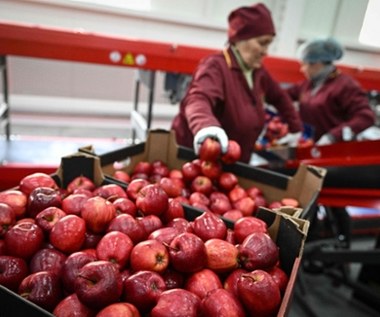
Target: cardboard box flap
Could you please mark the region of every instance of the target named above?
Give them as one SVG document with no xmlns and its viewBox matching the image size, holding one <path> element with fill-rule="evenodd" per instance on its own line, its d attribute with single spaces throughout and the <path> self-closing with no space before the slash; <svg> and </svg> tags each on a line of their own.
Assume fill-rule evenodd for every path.
<svg viewBox="0 0 380 317">
<path fill-rule="evenodd" d="M 1 301 L 0 310 L 0 315 L 5 317 L 8 316 L 18 316 L 39 317 L 53 317 L 53 315 L 32 302 L 22 297 L 17 295 L 13 292 L 6 288 L 0 285 L 0 295 Z"/>
<path fill-rule="evenodd" d="M 294 198 L 300 202 L 300 206 L 307 212 L 315 208 L 326 171 L 325 169 L 301 164 L 293 177 L 279 172 L 270 170 L 266 168 L 255 167 L 238 161 L 236 164 L 227 165 L 223 165 L 223 170 L 233 172 L 238 176 L 239 184 L 245 188 L 252 186 L 258 186 L 264 193 L 266 200 L 270 202 L 281 200 L 283 198 Z M 192 149 L 176 145 L 175 135 L 173 131 L 159 130 L 153 130 L 149 132 L 147 140 L 142 143 L 99 155 L 102 170 L 105 175 L 112 175 L 118 168 L 130 173 L 136 164 L 141 161 L 147 161 L 162 160 L 172 169 L 180 169 L 183 164 L 196 158 L 194 151 Z M 96 156 L 95 153 L 82 149 L 88 154 Z"/>
<path fill-rule="evenodd" d="M 89 155 L 82 153 L 75 153 L 75 154 L 61 158 L 61 163 L 55 174 L 51 176 L 55 179 L 57 185 L 61 188 L 66 188 L 69 183 L 75 178 L 80 176 L 84 176 L 90 179 L 98 186 L 114 183 L 124 188 L 128 187 L 125 183 L 103 174 L 100 164 L 100 160 L 98 157 Z"/>
</svg>

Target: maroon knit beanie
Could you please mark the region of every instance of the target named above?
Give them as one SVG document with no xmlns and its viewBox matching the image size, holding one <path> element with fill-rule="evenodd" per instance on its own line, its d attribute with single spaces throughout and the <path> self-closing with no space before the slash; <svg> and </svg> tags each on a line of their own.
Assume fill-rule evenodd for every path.
<svg viewBox="0 0 380 317">
<path fill-rule="evenodd" d="M 231 12 L 228 18 L 229 25 L 228 32 L 228 39 L 230 43 L 235 43 L 241 40 L 245 40 L 250 38 L 257 37 L 264 35 L 275 35 L 275 28 L 272 20 L 271 13 L 267 7 L 263 3 L 259 3 L 248 7 L 244 6 L 237 9 Z"/>
</svg>

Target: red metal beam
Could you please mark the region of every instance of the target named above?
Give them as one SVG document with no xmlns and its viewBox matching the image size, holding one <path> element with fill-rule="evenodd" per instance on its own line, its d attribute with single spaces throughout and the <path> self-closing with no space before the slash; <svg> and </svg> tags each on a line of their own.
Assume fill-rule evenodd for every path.
<svg viewBox="0 0 380 317">
<path fill-rule="evenodd" d="M 56 28 L 30 24 L 0 22 L 0 54 L 52 59 L 138 68 L 191 74 L 197 65 L 200 59 L 219 50 L 214 49 L 144 40 L 69 29 Z M 302 80 L 303 76 L 299 70 L 299 62 L 295 59 L 282 58 L 269 56 L 263 62 L 274 77 L 281 82 L 291 83 Z M 380 69 L 361 68 L 342 65 L 338 67 L 343 71 L 351 75 L 358 80 L 366 90 L 380 90 Z"/>
</svg>

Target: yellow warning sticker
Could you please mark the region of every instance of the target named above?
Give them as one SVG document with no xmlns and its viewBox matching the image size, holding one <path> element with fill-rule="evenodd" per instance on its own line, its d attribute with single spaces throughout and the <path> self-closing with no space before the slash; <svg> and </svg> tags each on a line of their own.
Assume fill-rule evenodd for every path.
<svg viewBox="0 0 380 317">
<path fill-rule="evenodd" d="M 134 57 L 133 54 L 129 53 L 127 53 L 124 57 L 122 63 L 128 65 L 134 65 L 135 63 Z"/>
</svg>

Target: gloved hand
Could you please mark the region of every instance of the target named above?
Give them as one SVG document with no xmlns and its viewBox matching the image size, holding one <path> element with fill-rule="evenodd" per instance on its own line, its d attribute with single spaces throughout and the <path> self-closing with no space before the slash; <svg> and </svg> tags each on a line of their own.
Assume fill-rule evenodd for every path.
<svg viewBox="0 0 380 317">
<path fill-rule="evenodd" d="M 298 143 L 302 136 L 302 132 L 298 132 L 294 133 L 289 133 L 287 134 L 283 137 L 276 141 L 276 144 L 281 145 L 287 145 L 291 147 L 293 147 L 297 146 Z"/>
<path fill-rule="evenodd" d="M 198 131 L 194 137 L 193 145 L 195 153 L 198 155 L 199 153 L 199 148 L 206 138 L 210 137 L 216 139 L 220 144 L 222 153 L 226 153 L 228 146 L 228 138 L 225 132 L 222 128 L 215 126 L 211 126 L 202 129 Z"/>
<path fill-rule="evenodd" d="M 323 135 L 320 138 L 316 143 L 317 146 L 320 146 L 329 145 L 333 143 L 334 143 L 334 138 L 331 134 L 327 133 Z"/>
</svg>

